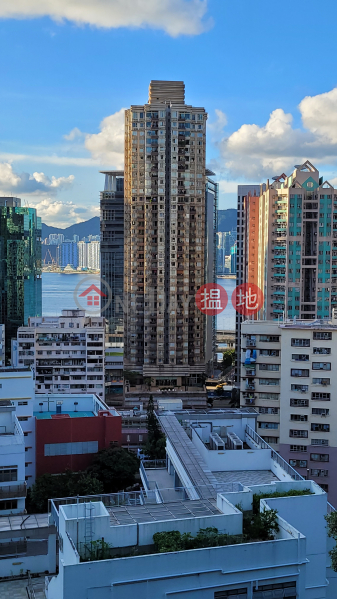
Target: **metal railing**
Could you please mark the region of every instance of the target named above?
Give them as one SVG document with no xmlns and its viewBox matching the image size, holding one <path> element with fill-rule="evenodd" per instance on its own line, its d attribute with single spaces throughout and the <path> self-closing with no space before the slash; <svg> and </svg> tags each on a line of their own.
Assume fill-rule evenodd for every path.
<svg viewBox="0 0 337 599">
<path fill-rule="evenodd" d="M 0 499 L 14 498 L 19 497 L 26 497 L 27 492 L 27 488 L 26 484 L 21 484 L 23 485 L 11 485 L 0 487 Z"/>
<path fill-rule="evenodd" d="M 258 445 L 263 449 L 270 449 L 272 459 L 281 466 L 281 468 L 295 480 L 306 480 L 302 476 L 283 459 L 276 451 L 255 432 L 252 428 L 247 425 L 245 431 L 248 436 Z"/>
</svg>

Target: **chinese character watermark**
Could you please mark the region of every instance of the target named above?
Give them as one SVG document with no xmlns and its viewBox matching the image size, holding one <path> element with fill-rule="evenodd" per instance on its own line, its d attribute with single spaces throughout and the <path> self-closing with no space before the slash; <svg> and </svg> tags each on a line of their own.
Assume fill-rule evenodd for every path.
<svg viewBox="0 0 337 599">
<path fill-rule="evenodd" d="M 245 283 L 237 286 L 233 292 L 232 297 L 232 303 L 235 310 L 239 313 L 245 316 L 255 315 L 262 308 L 264 301 L 263 293 L 259 287 L 253 283 Z"/>
<path fill-rule="evenodd" d="M 226 308 L 228 301 L 228 297 L 225 289 L 221 286 L 214 283 L 208 283 L 199 288 L 195 298 L 196 304 L 200 311 L 205 314 L 213 316 L 219 314 Z"/>
</svg>

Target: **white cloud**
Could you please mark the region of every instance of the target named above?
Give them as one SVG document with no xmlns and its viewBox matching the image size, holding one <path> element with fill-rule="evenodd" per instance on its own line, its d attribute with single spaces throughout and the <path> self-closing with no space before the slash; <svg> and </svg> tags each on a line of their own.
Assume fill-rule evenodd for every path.
<svg viewBox="0 0 337 599">
<path fill-rule="evenodd" d="M 84 134 L 76 127 L 69 132 L 69 134 L 66 134 L 62 137 L 68 141 L 73 141 L 78 138 L 83 137 Z"/>
<path fill-rule="evenodd" d="M 93 158 L 101 163 L 119 168 L 123 168 L 124 162 L 124 127 L 125 109 L 123 108 L 115 113 L 104 118 L 100 125 L 100 133 L 96 134 L 86 134 L 85 139 L 85 148 L 90 151 Z"/>
<path fill-rule="evenodd" d="M 14 171 L 12 165 L 8 162 L 0 163 L 0 190 L 4 193 L 10 193 L 21 194 L 19 193 L 32 194 L 55 193 L 59 190 L 67 189 L 71 186 L 74 180 L 74 176 L 62 177 L 57 178 L 53 176 L 50 178 L 42 172 L 35 172 L 31 174 L 23 172 L 19 174 Z"/>
<path fill-rule="evenodd" d="M 234 178 L 258 181 L 292 170 L 294 165 L 303 162 L 307 159 L 326 165 L 337 165 L 337 88 L 329 92 L 315 96 L 304 98 L 298 106 L 301 115 L 304 128 L 293 128 L 293 115 L 284 112 L 282 108 L 274 109 L 265 125 L 244 124 L 236 131 L 221 140 L 218 146 L 221 159 L 214 168 L 228 178 Z"/>
<path fill-rule="evenodd" d="M 300 104 L 299 107 L 302 117 L 303 125 L 309 130 L 319 136 L 324 136 L 332 143 L 337 143 L 337 87 L 328 92 L 314 96 L 308 96 L 303 99 Z"/>
<path fill-rule="evenodd" d="M 84 221 L 99 215 L 99 207 L 94 207 L 84 208 L 71 201 L 65 202 L 51 198 L 45 198 L 35 201 L 30 199 L 29 205 L 37 209 L 37 214 L 42 218 L 42 222 L 49 225 L 64 228 L 76 223 Z"/>
<path fill-rule="evenodd" d="M 129 27 L 134 28 L 144 28 L 148 27 L 163 30 L 173 37 L 181 35 L 198 35 L 210 27 L 211 19 L 205 20 L 207 9 L 207 0 L 80 0 L 23 0 L 3 0 L 0 4 L 0 17 L 20 19 L 41 17 L 48 16 L 57 21 L 69 20 L 79 25 L 87 24 L 98 27 L 107 28 Z"/>
</svg>

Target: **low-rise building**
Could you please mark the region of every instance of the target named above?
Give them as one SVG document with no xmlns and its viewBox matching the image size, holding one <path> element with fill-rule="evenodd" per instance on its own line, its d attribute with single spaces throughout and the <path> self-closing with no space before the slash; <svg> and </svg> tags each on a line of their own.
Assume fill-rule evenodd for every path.
<svg viewBox="0 0 337 599">
<path fill-rule="evenodd" d="M 96 316 L 86 316 L 84 310 L 62 310 L 62 315 L 58 317 L 29 318 L 29 325 L 18 329 L 17 346 L 17 366 L 31 366 L 35 375 L 35 385 L 36 393 L 95 393 L 104 400 L 104 335 L 105 331 L 104 318 Z"/>
<path fill-rule="evenodd" d="M 46 473 L 56 474 L 70 470 L 75 472 L 83 470 L 91 463 L 94 454 L 113 445 L 120 445 L 122 438 L 122 419 L 119 413 L 113 408 L 108 406 L 95 395 L 53 394 L 43 395 L 37 394 L 34 403 L 34 412 L 36 436 L 36 477 Z"/>
<path fill-rule="evenodd" d="M 333 508 L 327 504 L 327 495 L 315 482 L 305 480 L 259 437 L 254 428 L 257 414 L 253 408 L 238 410 L 191 411 L 165 412 L 157 416 L 167 436 L 167 468 L 152 469 L 152 481 L 148 480 L 150 469 L 142 466 L 141 471 L 145 491 L 93 497 L 69 498 L 51 501 L 51 519 L 58 528 L 60 540 L 60 573 L 46 582 L 47 599 L 113 598 L 126 599 L 134 595 L 139 599 L 172 597 L 194 599 L 245 599 L 308 598 L 334 599 L 337 591 L 336 578 L 330 567 L 329 548 L 324 516 Z M 213 528 L 226 535 L 220 546 L 200 545 L 198 549 L 169 549 L 159 552 L 154 535 L 161 532 L 189 533 L 193 536 Z M 277 527 L 267 540 L 247 537 L 244 533 L 244 515 L 250 514 L 258 498 L 260 512 L 276 510 Z"/>
<path fill-rule="evenodd" d="M 337 462 L 337 409 L 333 401 L 334 394 L 337 388 L 337 373 L 333 369 L 334 358 L 337 354 L 337 319 L 328 320 L 302 321 L 289 319 L 283 322 L 271 321 L 247 321 L 242 323 L 241 354 L 241 405 L 255 406 L 259 413 L 257 429 L 262 438 L 273 446 L 303 476 L 314 480 L 329 493 L 329 499 L 333 504 L 337 503 L 337 482 L 334 473 Z"/>
<path fill-rule="evenodd" d="M 23 432 L 15 413 L 15 406 L 8 400 L 1 400 L 0 403 L 0 514 L 19 514 L 24 512 L 25 508 L 26 489 L 25 474 L 25 445 Z"/>
</svg>

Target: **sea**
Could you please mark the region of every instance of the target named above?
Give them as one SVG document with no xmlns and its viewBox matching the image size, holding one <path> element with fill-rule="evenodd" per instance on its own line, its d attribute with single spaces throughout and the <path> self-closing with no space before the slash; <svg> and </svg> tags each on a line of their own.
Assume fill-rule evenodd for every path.
<svg viewBox="0 0 337 599">
<path fill-rule="evenodd" d="M 82 273 L 78 274 L 67 274 L 48 272 L 43 272 L 42 277 L 42 310 L 43 316 L 56 316 L 60 315 L 62 309 L 79 309 L 77 294 L 78 288 L 85 288 L 87 283 L 89 287 L 93 282 L 99 288 L 99 277 Z M 235 279 L 228 279 L 218 278 L 216 282 L 226 290 L 228 297 L 228 302 L 227 306 L 223 312 L 217 316 L 217 330 L 235 331 L 235 311 L 231 302 L 231 297 L 235 287 L 236 283 Z"/>
</svg>

